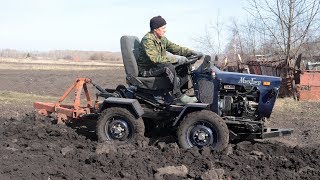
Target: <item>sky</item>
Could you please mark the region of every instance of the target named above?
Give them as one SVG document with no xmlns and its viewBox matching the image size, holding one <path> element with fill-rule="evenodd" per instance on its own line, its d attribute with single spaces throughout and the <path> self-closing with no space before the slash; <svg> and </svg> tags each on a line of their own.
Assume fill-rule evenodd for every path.
<svg viewBox="0 0 320 180">
<path fill-rule="evenodd" d="M 167 21 L 167 30 L 166 37 L 171 41 L 179 45 L 195 49 L 197 47 L 194 39 L 201 37 L 205 32 L 216 20 L 219 15 L 221 21 L 227 22 L 234 18 L 241 19 L 244 15 L 243 4 L 245 0 L 160 0 L 156 1 L 144 0 L 0 0 L 0 49 L 13 49 L 25 51 L 73 50 L 107 51 L 120 52 L 120 37 L 123 35 L 132 35 L 137 36 L 140 40 L 150 29 L 149 22 L 152 17 L 160 15 Z"/>
</svg>

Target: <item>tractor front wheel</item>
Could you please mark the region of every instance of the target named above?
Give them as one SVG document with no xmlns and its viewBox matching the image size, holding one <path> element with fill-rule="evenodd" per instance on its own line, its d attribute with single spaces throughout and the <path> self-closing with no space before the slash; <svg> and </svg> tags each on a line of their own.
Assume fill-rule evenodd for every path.
<svg viewBox="0 0 320 180">
<path fill-rule="evenodd" d="M 203 111 L 198 111 L 190 113 L 183 119 L 178 128 L 177 134 L 179 143 L 181 147 L 186 149 L 194 147 L 202 148 L 205 147 L 209 147 L 219 152 L 227 148 L 229 141 L 229 131 L 227 126 L 223 119 L 212 111 L 202 110 Z"/>
<path fill-rule="evenodd" d="M 131 143 L 136 141 L 140 138 L 144 136 L 145 127 L 142 118 L 136 118 L 131 112 L 124 108 L 118 107 L 112 107 L 103 111 L 98 121 L 97 126 L 97 134 L 99 142 L 109 141 L 113 141 L 120 144 Z"/>
</svg>

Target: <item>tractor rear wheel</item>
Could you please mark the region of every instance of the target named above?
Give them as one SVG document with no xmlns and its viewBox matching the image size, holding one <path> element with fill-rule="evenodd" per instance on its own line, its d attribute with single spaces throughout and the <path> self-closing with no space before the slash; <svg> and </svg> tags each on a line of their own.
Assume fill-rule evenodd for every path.
<svg viewBox="0 0 320 180">
<path fill-rule="evenodd" d="M 185 117 L 180 124 L 177 131 L 178 141 L 181 147 L 186 149 L 194 147 L 202 148 L 205 147 L 209 147 L 217 151 L 222 151 L 227 148 L 229 141 L 229 131 L 227 126 L 223 119 L 215 113 L 211 111 L 205 110 L 200 111 L 192 112 Z"/>
<path fill-rule="evenodd" d="M 124 108 L 118 107 L 112 107 L 103 111 L 98 121 L 97 126 L 97 132 L 98 140 L 101 142 L 109 141 L 113 141 L 120 144 L 131 143 L 135 142 L 144 136 L 145 127 L 142 118 L 136 118 L 131 112 Z"/>
</svg>

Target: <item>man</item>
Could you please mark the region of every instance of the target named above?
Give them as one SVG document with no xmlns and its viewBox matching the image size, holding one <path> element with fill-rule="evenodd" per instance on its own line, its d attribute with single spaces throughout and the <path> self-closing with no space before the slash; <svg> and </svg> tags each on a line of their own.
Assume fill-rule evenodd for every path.
<svg viewBox="0 0 320 180">
<path fill-rule="evenodd" d="M 164 35 L 166 31 L 166 21 L 160 16 L 155 16 L 150 21 L 150 31 L 143 37 L 141 41 L 141 45 L 139 57 L 137 61 L 140 75 L 145 77 L 160 76 L 167 76 L 170 80 L 173 85 L 173 94 L 176 98 L 176 104 L 184 104 L 197 102 L 197 97 L 190 97 L 182 93 L 180 89 L 180 80 L 176 72 L 175 68 L 173 64 L 181 65 L 188 61 L 187 57 L 191 55 L 202 55 L 201 53 L 194 51 L 184 47 L 181 47 L 169 41 Z M 166 54 L 166 51 L 179 56 L 172 56 L 168 57 Z"/>
</svg>

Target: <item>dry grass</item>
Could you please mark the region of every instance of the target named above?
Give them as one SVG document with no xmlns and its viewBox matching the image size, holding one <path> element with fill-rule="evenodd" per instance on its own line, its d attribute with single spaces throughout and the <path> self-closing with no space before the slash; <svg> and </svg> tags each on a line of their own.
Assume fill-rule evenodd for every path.
<svg viewBox="0 0 320 180">
<path fill-rule="evenodd" d="M 300 101 L 296 101 L 292 98 L 278 98 L 276 101 L 274 108 L 275 108 L 279 111 L 281 112 L 282 110 L 282 112 L 287 111 L 285 112 L 290 111 L 300 111 L 301 109 L 301 103 Z"/>
<path fill-rule="evenodd" d="M 51 70 L 60 71 L 73 70 L 77 71 L 84 70 L 82 71 L 89 70 L 108 70 L 116 68 L 120 68 L 121 67 L 105 66 L 83 66 L 65 65 L 30 65 L 20 64 L 22 65 L 12 64 L 8 65 L 6 64 L 4 65 L 0 63 L 0 69 L 20 70 Z"/>
<path fill-rule="evenodd" d="M 57 97 L 47 96 L 43 96 L 32 94 L 21 93 L 9 91 L 0 91 L 0 100 L 2 103 L 3 104 L 20 104 L 31 103 L 37 101 L 50 101 L 54 102 L 58 100 L 58 98 Z"/>
<path fill-rule="evenodd" d="M 0 61 L 0 69 L 24 70 L 105 70 L 117 68 L 123 68 L 123 64 L 110 62 L 92 61 L 82 61 L 60 60 L 41 60 L 23 59 L 1 58 Z"/>
<path fill-rule="evenodd" d="M 48 96 L 43 96 L 34 94 L 22 93 L 10 91 L 0 91 L 0 103 L 1 101 L 3 105 L 22 104 L 31 104 L 34 102 L 51 102 L 53 103 L 58 102 L 60 97 Z M 72 105 L 74 102 L 74 98 L 73 96 L 69 96 L 60 104 L 68 104 Z M 80 101 L 81 105 L 86 105 L 87 101 L 84 94 L 81 94 Z M 94 101 L 93 99 L 92 102 Z"/>
<path fill-rule="evenodd" d="M 292 115 L 302 113 L 304 117 L 311 117 L 309 118 L 316 117 L 320 117 L 320 102 L 318 101 L 296 101 L 292 98 L 278 98 L 276 102 L 274 107 L 274 111 L 276 111 L 280 113 L 292 113 Z"/>
</svg>

